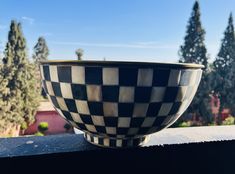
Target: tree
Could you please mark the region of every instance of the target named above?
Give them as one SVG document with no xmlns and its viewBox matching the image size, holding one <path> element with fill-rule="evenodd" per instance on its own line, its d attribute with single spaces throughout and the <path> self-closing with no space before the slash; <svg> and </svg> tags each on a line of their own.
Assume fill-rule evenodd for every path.
<svg viewBox="0 0 235 174">
<path fill-rule="evenodd" d="M 224 37 L 222 40 L 221 46 L 218 54 L 214 62 L 213 61 L 214 68 L 214 72 L 213 77 L 214 75 L 213 86 L 213 90 L 218 94 L 220 101 L 220 105 L 219 112 L 220 116 L 223 109 L 223 108 L 228 107 L 229 104 L 231 99 L 229 98 L 229 94 L 234 93 L 234 89 L 231 89 L 231 80 L 235 80 L 233 77 L 234 66 L 232 66 L 232 65 L 235 60 L 235 42 L 234 29 L 232 13 L 231 13 L 229 17 L 228 24 L 224 33 Z"/>
<path fill-rule="evenodd" d="M 209 122 L 211 117 L 211 109 L 208 105 L 208 101 L 210 100 L 210 95 L 209 97 L 210 90 L 209 79 L 210 81 L 209 73 L 208 58 L 206 54 L 207 50 L 204 43 L 205 31 L 202 27 L 200 19 L 200 10 L 198 1 L 196 1 L 193 7 L 190 19 L 189 20 L 186 32 L 186 36 L 184 38 L 184 44 L 180 47 L 179 54 L 180 58 L 179 61 L 181 63 L 191 63 L 202 64 L 205 66 L 203 70 L 204 71 L 202 76 L 200 85 L 199 86 L 196 94 L 193 100 L 186 113 L 195 113 L 193 114 L 197 116 L 199 115 L 203 117 L 206 122 Z"/>
<path fill-rule="evenodd" d="M 80 48 L 75 51 L 75 52 L 77 56 L 77 60 L 82 60 L 83 53 L 84 53 L 83 49 L 80 49 Z"/>
<path fill-rule="evenodd" d="M 37 44 L 34 47 L 34 51 L 33 58 L 37 65 L 40 62 L 38 61 L 43 61 L 48 60 L 49 51 L 48 47 L 46 43 L 46 41 L 43 37 L 39 37 L 38 40 Z"/>
<path fill-rule="evenodd" d="M 34 121 L 35 113 L 39 103 L 38 100 L 38 91 L 35 87 L 35 66 L 31 63 L 29 61 L 27 57 L 26 46 L 26 42 L 21 29 L 21 24 L 15 21 L 11 21 L 10 30 L 8 36 L 8 41 L 5 49 L 3 61 L 3 65 L 1 69 L 1 82 L 0 88 L 1 94 L 0 101 L 1 105 L 0 111 L 4 113 L 2 117 L 6 124 L 10 123 L 19 127 L 22 125 L 26 124 L 28 125 Z"/>
<path fill-rule="evenodd" d="M 35 46 L 34 47 L 34 52 L 33 56 L 32 56 L 36 66 L 36 74 L 37 82 L 37 86 L 41 92 L 41 95 L 45 98 L 46 98 L 46 94 L 44 90 L 41 86 L 40 79 L 39 63 L 40 61 L 44 61 L 48 60 L 49 51 L 46 41 L 43 37 L 39 37 L 37 42 Z"/>
</svg>

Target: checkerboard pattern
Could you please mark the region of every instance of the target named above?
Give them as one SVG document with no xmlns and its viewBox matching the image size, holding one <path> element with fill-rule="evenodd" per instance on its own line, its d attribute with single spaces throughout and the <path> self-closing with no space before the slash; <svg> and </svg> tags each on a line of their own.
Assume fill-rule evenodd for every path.
<svg viewBox="0 0 235 174">
<path fill-rule="evenodd" d="M 196 92 L 201 78 L 202 70 L 185 68 L 181 69 L 174 68 L 152 67 L 150 68 L 133 66 L 114 66 L 110 67 L 106 66 L 72 65 L 56 65 L 42 64 L 40 67 L 42 80 L 42 84 L 49 98 L 60 115 L 70 122 L 72 125 L 86 133 L 85 139 L 90 140 L 88 134 L 113 138 L 119 140 L 127 138 L 136 138 L 153 133 L 171 125 L 177 120 L 180 115 L 184 112 L 191 102 Z M 97 140 L 93 142 L 102 145 L 101 141 Z M 125 142 L 120 143 L 125 145 Z"/>
</svg>

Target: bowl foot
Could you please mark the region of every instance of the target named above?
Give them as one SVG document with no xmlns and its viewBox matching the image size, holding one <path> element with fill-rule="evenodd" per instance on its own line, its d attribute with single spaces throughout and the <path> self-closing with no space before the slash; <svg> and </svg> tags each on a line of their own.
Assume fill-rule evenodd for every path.
<svg viewBox="0 0 235 174">
<path fill-rule="evenodd" d="M 120 148 L 131 147 L 135 147 L 140 146 L 146 143 L 149 139 L 149 136 L 151 135 L 146 136 L 131 138 L 121 138 L 105 137 L 99 136 L 92 134 L 88 133 L 84 133 L 84 138 L 90 143 L 94 145 L 101 146 L 101 147 L 114 148 Z"/>
</svg>

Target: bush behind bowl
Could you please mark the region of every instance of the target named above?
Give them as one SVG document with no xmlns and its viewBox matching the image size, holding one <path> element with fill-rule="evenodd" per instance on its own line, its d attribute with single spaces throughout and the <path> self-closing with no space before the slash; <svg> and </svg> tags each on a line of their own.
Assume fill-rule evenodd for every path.
<svg viewBox="0 0 235 174">
<path fill-rule="evenodd" d="M 105 147 L 130 147 L 142 145 L 146 141 L 149 134 L 159 131 L 173 124 L 187 108 L 191 102 L 196 92 L 201 79 L 203 65 L 194 64 L 164 63 L 123 62 L 105 61 L 48 61 L 40 63 L 40 68 L 43 87 L 48 97 L 60 115 L 64 118 L 76 128 L 85 132 L 84 136 L 87 141 L 93 144 Z"/>
</svg>

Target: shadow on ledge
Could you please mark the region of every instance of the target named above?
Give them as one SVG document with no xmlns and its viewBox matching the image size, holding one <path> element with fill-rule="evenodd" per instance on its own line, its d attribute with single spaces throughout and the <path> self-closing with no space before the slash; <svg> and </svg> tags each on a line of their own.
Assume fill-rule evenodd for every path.
<svg viewBox="0 0 235 174">
<path fill-rule="evenodd" d="M 192 173 L 196 172 L 201 173 L 218 173 L 222 174 L 227 173 L 234 173 L 234 169 L 235 153 L 234 149 L 235 145 L 235 140 L 194 143 L 148 146 L 135 148 L 119 149 L 115 149 L 99 148 L 88 143 L 83 139 L 83 135 L 67 134 L 57 135 L 41 137 L 30 137 L 4 138 L 0 139 L 0 164 L 2 171 L 6 169 L 8 172 L 12 170 L 19 171 L 32 171 L 28 168 L 31 167 L 35 170 L 40 168 L 42 171 L 52 169 L 56 171 L 66 170 L 66 172 L 74 172 L 78 173 L 82 170 L 107 173 L 121 172 L 124 173 L 128 170 L 131 170 L 131 173 L 143 171 L 147 174 L 151 170 L 156 171 L 153 173 L 157 173 L 160 171 L 164 171 L 164 173 Z"/>
</svg>

